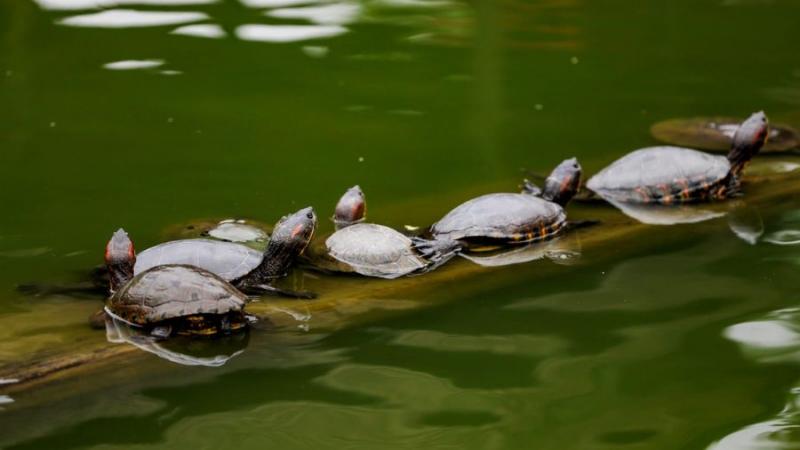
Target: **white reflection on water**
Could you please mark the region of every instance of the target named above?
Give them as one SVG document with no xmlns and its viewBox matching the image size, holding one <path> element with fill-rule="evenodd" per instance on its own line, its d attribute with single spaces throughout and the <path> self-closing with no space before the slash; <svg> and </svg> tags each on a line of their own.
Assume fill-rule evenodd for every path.
<svg viewBox="0 0 800 450">
<path fill-rule="evenodd" d="M 317 1 L 313 0 L 240 0 L 242 4 L 248 7 L 255 8 L 274 8 L 298 5 L 318 3 Z"/>
<path fill-rule="evenodd" d="M 543 242 L 538 242 L 523 246 L 513 247 L 495 252 L 481 253 L 461 253 L 460 256 L 476 264 L 486 267 L 497 267 L 525 263 L 546 258 L 557 264 L 568 265 L 578 262 L 581 255 L 581 245 L 575 234 L 570 236 L 560 237 Z"/>
<path fill-rule="evenodd" d="M 329 51 L 329 48 L 324 46 L 303 46 L 302 51 L 308 56 L 314 58 L 322 58 L 328 55 Z"/>
<path fill-rule="evenodd" d="M 344 27 L 336 25 L 263 25 L 252 24 L 239 26 L 236 30 L 236 35 L 243 40 L 252 41 L 282 43 L 287 42 L 294 42 L 313 39 L 326 38 L 338 36 L 347 33 L 348 29 Z"/>
<path fill-rule="evenodd" d="M 193 25 L 187 25 L 177 28 L 171 32 L 171 34 L 216 39 L 224 38 L 227 35 L 220 25 L 212 24 L 195 24 Z"/>
<path fill-rule="evenodd" d="M 723 332 L 725 336 L 740 345 L 745 355 L 760 363 L 800 362 L 800 308 L 790 308 L 769 313 L 764 319 L 732 325 Z M 708 450 L 800 449 L 800 391 L 800 387 L 795 387 L 790 392 L 786 406 L 772 419 L 746 426 L 726 436 L 709 446 Z"/>
<path fill-rule="evenodd" d="M 103 65 L 104 68 L 110 70 L 132 70 L 152 68 L 160 66 L 164 64 L 164 60 L 124 60 L 120 61 L 112 62 Z"/>
<path fill-rule="evenodd" d="M 303 19 L 313 23 L 324 25 L 345 25 L 353 22 L 358 18 L 361 8 L 358 4 L 346 3 L 328 4 L 327 5 L 297 8 L 284 8 L 272 10 L 265 13 L 267 16 L 285 19 Z"/>
<path fill-rule="evenodd" d="M 144 27 L 171 25 L 201 21 L 209 18 L 206 14 L 199 12 L 142 11 L 122 9 L 115 9 L 89 14 L 79 15 L 68 17 L 57 22 L 62 25 L 80 27 L 113 28 Z"/>
<path fill-rule="evenodd" d="M 790 229 L 782 230 L 772 233 L 764 239 L 767 242 L 777 245 L 800 245 L 800 230 Z"/>
<path fill-rule="evenodd" d="M 49 10 L 75 10 L 86 9 L 109 8 L 125 5 L 145 5 L 168 6 L 195 5 L 210 4 L 215 3 L 219 0 L 34 0 L 41 8 Z"/>
<path fill-rule="evenodd" d="M 626 215 L 642 223 L 654 225 L 670 225 L 696 223 L 724 216 L 726 213 L 722 211 L 717 211 L 693 205 L 675 205 L 667 206 L 663 205 L 637 204 L 612 200 L 606 200 L 621 211 Z"/>
<path fill-rule="evenodd" d="M 9 404 L 14 402 L 13 398 L 7 395 L 0 395 L 0 411 L 4 410 L 3 405 Z"/>
<path fill-rule="evenodd" d="M 143 335 L 139 329 L 129 325 L 123 320 L 113 315 L 106 309 L 107 318 L 106 321 L 106 337 L 109 342 L 117 344 L 126 343 L 171 362 L 188 366 L 195 366 L 218 367 L 223 365 L 232 358 L 242 353 L 243 349 L 238 350 L 228 355 L 200 356 L 192 355 L 168 349 L 163 345 L 166 341 L 156 341 L 147 335 Z"/>
</svg>

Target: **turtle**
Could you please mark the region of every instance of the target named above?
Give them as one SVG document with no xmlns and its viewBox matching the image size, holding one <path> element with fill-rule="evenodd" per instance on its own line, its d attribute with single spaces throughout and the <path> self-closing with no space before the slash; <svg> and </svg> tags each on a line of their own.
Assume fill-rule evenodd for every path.
<svg viewBox="0 0 800 450">
<path fill-rule="evenodd" d="M 686 119 L 672 119 L 655 123 L 650 130 L 654 138 L 667 144 L 710 151 L 726 151 L 730 149 L 733 137 L 742 119 L 727 117 L 695 117 Z M 782 152 L 800 149 L 800 133 L 795 129 L 785 124 L 771 124 L 767 141 L 761 150 L 763 152 Z"/>
<path fill-rule="evenodd" d="M 284 276 L 296 257 L 303 252 L 308 245 L 314 233 L 316 225 L 316 216 L 312 207 L 307 207 L 283 218 L 276 224 L 267 248 L 262 252 L 240 244 L 208 239 L 189 239 L 167 242 L 147 249 L 139 254 L 134 267 L 134 274 L 138 274 L 154 267 L 166 264 L 188 264 L 214 273 L 246 293 L 253 294 L 273 293 L 298 298 L 314 298 L 313 293 L 289 291 L 275 287 L 270 284 L 273 280 Z M 115 290 L 115 279 L 111 276 L 111 290 Z"/>
<path fill-rule="evenodd" d="M 686 148 L 669 146 L 648 147 L 634 151 L 617 160 L 588 180 L 587 187 L 602 198 L 613 203 L 658 204 L 668 205 L 720 200 L 738 195 L 740 191 L 740 176 L 748 162 L 756 155 L 767 139 L 769 126 L 767 116 L 761 111 L 752 114 L 736 131 L 727 157 L 714 155 Z"/>
<path fill-rule="evenodd" d="M 360 187 L 356 185 L 348 189 L 342 196 L 336 205 L 333 219 L 336 231 L 324 240 L 324 245 L 315 245 L 308 260 L 314 268 L 329 272 L 355 273 L 366 276 L 388 279 L 392 279 L 415 273 L 420 273 L 430 270 L 434 267 L 434 262 L 425 258 L 417 248 L 415 242 L 407 236 L 387 226 L 371 223 L 364 223 L 366 210 L 366 198 Z"/>
<path fill-rule="evenodd" d="M 106 248 L 105 259 L 114 291 L 107 301 L 104 310 L 107 315 L 135 327 L 147 329 L 152 337 L 163 339 L 175 334 L 194 336 L 211 336 L 239 331 L 247 327 L 247 321 L 243 309 L 248 300 L 247 296 L 222 278 L 206 270 L 189 265 L 169 264 L 153 267 L 134 275 L 136 257 L 133 243 L 122 229 L 114 233 Z"/>
<path fill-rule="evenodd" d="M 261 250 L 265 248 L 269 239 L 272 227 L 262 222 L 250 219 L 233 218 L 224 220 L 204 219 L 198 219 L 169 226 L 161 233 L 163 238 L 168 240 L 198 238 L 204 238 L 239 243 Z"/>
<path fill-rule="evenodd" d="M 565 230 L 567 223 L 564 207 L 575 194 L 580 186 L 581 166 L 575 157 L 560 163 L 545 180 L 544 190 L 540 189 L 526 179 L 522 193 L 497 193 L 487 194 L 467 201 L 454 208 L 441 219 L 430 227 L 428 233 L 433 238 L 426 240 L 420 237 L 418 247 L 424 250 L 426 257 L 435 258 L 437 254 L 445 253 L 459 247 L 471 251 L 486 251 L 509 245 L 527 244 L 552 238 Z"/>
</svg>

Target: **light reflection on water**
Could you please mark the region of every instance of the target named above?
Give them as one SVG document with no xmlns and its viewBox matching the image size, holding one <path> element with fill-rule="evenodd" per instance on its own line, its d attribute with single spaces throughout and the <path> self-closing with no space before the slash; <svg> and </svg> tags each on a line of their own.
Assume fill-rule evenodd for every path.
<svg viewBox="0 0 800 450">
<path fill-rule="evenodd" d="M 267 25 L 252 24 L 239 26 L 236 30 L 236 36 L 243 40 L 263 42 L 282 43 L 303 41 L 308 40 L 334 37 L 347 33 L 348 29 L 342 26 L 330 25 Z"/>
<path fill-rule="evenodd" d="M 791 308 L 776 311 L 766 315 L 763 319 L 732 325 L 725 330 L 724 335 L 741 346 L 743 353 L 749 358 L 759 363 L 765 364 L 789 362 L 795 364 L 800 363 L 800 308 Z M 747 426 L 724 437 L 710 446 L 708 450 L 765 450 L 800 449 L 800 379 L 790 391 L 785 407 L 771 419 Z"/>
<path fill-rule="evenodd" d="M 142 11 L 122 9 L 117 9 L 94 13 L 78 15 L 65 18 L 58 21 L 58 24 L 75 27 L 114 28 L 153 27 L 202 21 L 209 18 L 206 14 L 199 12 Z"/>
<path fill-rule="evenodd" d="M 75 10 L 86 9 L 109 8 L 125 5 L 142 5 L 165 6 L 200 5 L 217 3 L 220 0 L 34 0 L 41 8 L 49 10 Z"/>
</svg>

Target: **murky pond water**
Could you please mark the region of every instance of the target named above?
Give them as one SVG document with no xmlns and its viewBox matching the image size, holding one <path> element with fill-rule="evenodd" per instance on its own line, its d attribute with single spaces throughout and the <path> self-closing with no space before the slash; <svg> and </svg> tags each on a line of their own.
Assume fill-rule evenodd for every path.
<svg viewBox="0 0 800 450">
<path fill-rule="evenodd" d="M 196 219 L 247 217 L 271 223 L 287 212 L 312 204 L 325 219 L 344 188 L 359 183 L 368 195 L 370 220 L 395 227 L 428 225 L 463 200 L 485 192 L 514 191 L 528 171 L 543 173 L 566 157 L 577 156 L 590 174 L 630 149 L 655 144 L 648 127 L 663 119 L 704 115 L 744 115 L 763 108 L 773 121 L 800 127 L 800 64 L 795 40 L 800 4 L 790 0 L 617 1 L 549 0 L 362 0 L 10 0 L 0 3 L 0 368 L 9 368 L 93 350 L 101 362 L 25 386 L 0 378 L 0 448 L 99 448 L 538 448 L 743 449 L 800 448 L 798 393 L 800 382 L 800 297 L 797 293 L 800 256 L 800 203 L 793 189 L 773 196 L 774 182 L 750 186 L 747 206 L 695 225 L 639 226 L 609 206 L 574 204 L 568 209 L 574 217 L 602 219 L 603 224 L 580 231 L 581 258 L 564 265 L 543 258 L 506 267 L 484 267 L 461 258 L 429 275 L 387 282 L 294 271 L 287 283 L 321 293 L 312 303 L 265 299 L 254 307 L 275 319 L 246 335 L 220 341 L 139 349 L 123 343 L 107 344 L 106 334 L 89 329 L 85 318 L 101 304 L 97 297 L 23 296 L 14 287 L 27 281 L 70 282 L 101 260 L 103 246 L 113 230 L 124 225 L 141 250 L 164 239 L 164 228 Z M 789 157 L 763 157 L 760 164 L 792 171 L 798 161 Z M 332 224 L 323 218 L 319 235 L 332 231 Z M 106 348 L 132 350 L 106 358 Z"/>
</svg>

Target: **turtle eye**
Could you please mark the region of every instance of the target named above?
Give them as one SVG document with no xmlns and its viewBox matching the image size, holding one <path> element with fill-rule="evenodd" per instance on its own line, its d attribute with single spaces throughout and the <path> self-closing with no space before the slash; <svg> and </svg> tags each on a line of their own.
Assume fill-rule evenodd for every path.
<svg viewBox="0 0 800 450">
<path fill-rule="evenodd" d="M 310 213 L 307 213 L 306 217 L 309 219 L 313 219 L 313 214 L 309 212 Z"/>
</svg>

